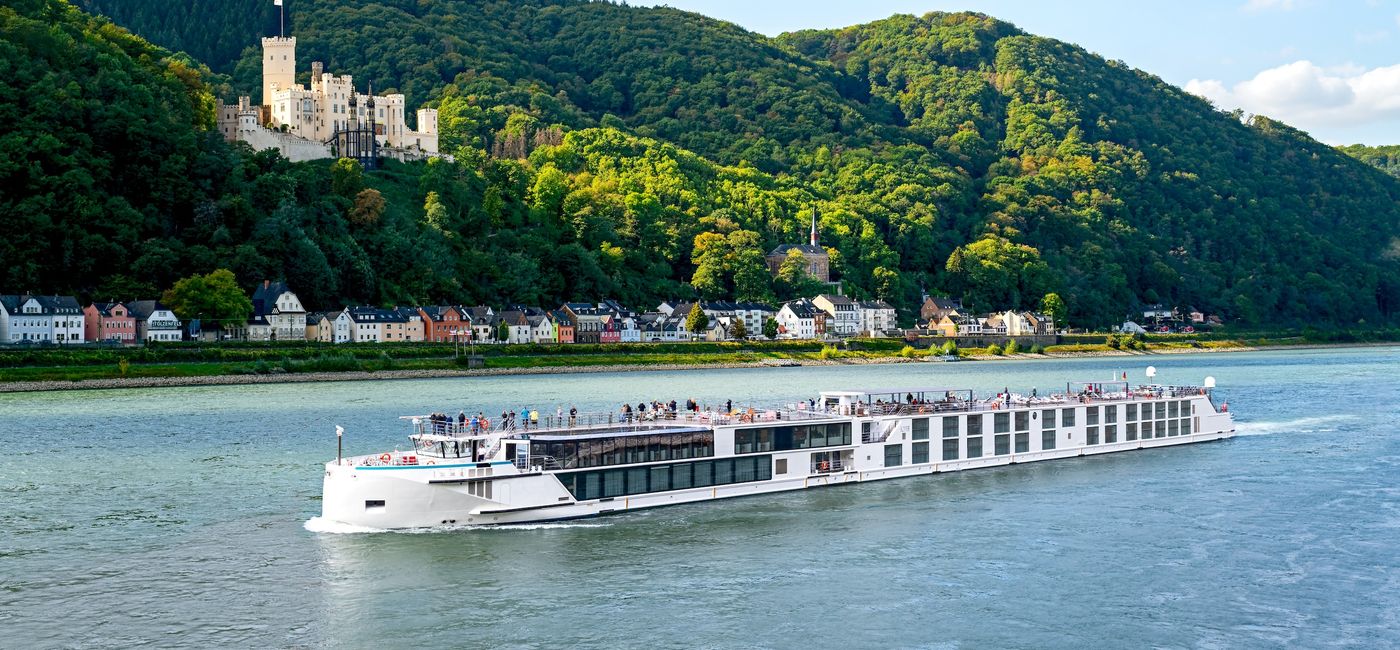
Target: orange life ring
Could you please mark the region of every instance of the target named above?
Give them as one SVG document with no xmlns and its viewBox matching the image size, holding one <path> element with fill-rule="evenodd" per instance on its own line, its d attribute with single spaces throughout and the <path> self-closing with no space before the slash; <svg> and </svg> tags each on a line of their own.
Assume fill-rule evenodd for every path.
<svg viewBox="0 0 1400 650">
<path fill-rule="evenodd" d="M 386 464 L 390 462 L 392 458 L 391 454 L 387 453 L 380 454 L 379 459 L 380 461 Z"/>
<path fill-rule="evenodd" d="M 829 468 L 829 464 L 827 461 L 823 461 L 818 464 L 819 471 L 827 471 Z"/>
<path fill-rule="evenodd" d="M 428 465 L 434 465 L 436 464 L 434 460 L 427 460 L 425 464 Z"/>
</svg>

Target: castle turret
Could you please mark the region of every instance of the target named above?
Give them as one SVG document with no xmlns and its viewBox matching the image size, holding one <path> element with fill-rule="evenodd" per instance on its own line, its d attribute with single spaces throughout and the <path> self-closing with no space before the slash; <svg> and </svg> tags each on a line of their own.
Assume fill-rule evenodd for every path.
<svg viewBox="0 0 1400 650">
<path fill-rule="evenodd" d="M 292 89 L 295 84 L 295 37 L 266 37 L 262 39 L 263 49 L 263 88 L 262 105 L 270 106 L 276 91 Z"/>
</svg>

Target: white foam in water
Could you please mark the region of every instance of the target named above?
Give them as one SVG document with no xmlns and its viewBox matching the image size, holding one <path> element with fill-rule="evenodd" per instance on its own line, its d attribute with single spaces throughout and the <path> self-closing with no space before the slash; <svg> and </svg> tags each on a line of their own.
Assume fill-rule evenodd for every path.
<svg viewBox="0 0 1400 650">
<path fill-rule="evenodd" d="M 313 517 L 304 523 L 303 528 L 310 532 L 333 534 L 394 533 L 412 534 L 435 533 L 463 530 L 542 530 L 576 528 L 595 528 L 606 527 L 611 524 L 599 523 L 567 522 L 547 522 L 528 524 L 511 524 L 495 526 L 465 525 L 461 524 L 427 528 L 401 529 L 393 530 L 353 525 L 324 519 L 320 517 Z"/>
<path fill-rule="evenodd" d="M 324 519 L 320 517 L 312 517 L 304 523 L 303 527 L 308 531 L 317 533 L 340 534 L 366 533 L 389 532 L 385 530 L 370 527 L 358 526 Z"/>
<path fill-rule="evenodd" d="M 1343 421 L 1356 419 L 1355 415 L 1331 415 L 1327 416 L 1308 417 L 1284 421 L 1239 422 L 1236 426 L 1236 436 L 1267 435 L 1286 432 L 1301 433 L 1307 433 L 1335 431 L 1335 427 L 1327 427 L 1321 426 Z"/>
</svg>

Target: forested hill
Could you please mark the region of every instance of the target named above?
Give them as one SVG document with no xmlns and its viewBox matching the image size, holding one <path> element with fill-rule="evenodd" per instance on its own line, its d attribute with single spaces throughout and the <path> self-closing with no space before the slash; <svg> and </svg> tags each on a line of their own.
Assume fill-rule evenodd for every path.
<svg viewBox="0 0 1400 650">
<path fill-rule="evenodd" d="M 1399 182 L 1285 125 L 1259 116 L 1246 123 L 1142 72 L 976 13 L 903 16 L 840 30 L 801 32 L 771 39 L 692 13 L 589 2 L 288 0 L 288 18 L 301 61 L 324 60 L 329 69 L 439 107 L 445 140 L 458 163 L 410 166 L 343 181 L 335 197 L 308 188 L 330 174 L 329 164 L 290 165 L 230 148 L 239 183 L 209 186 L 187 215 L 154 209 L 143 233 L 169 250 L 172 274 L 228 264 L 244 279 L 281 272 L 323 301 L 479 300 L 550 301 L 610 294 L 638 304 L 681 294 L 779 299 L 796 288 L 764 279 L 760 253 L 779 243 L 800 241 L 814 205 L 836 270 L 852 293 L 885 297 L 908 309 L 923 289 L 964 294 L 977 308 L 1034 307 L 1047 291 L 1065 296 L 1074 324 L 1108 324 L 1142 303 L 1169 302 L 1251 322 L 1369 323 L 1400 316 Z M 161 0 L 81 0 L 173 48 L 203 53 L 243 91 L 257 94 L 259 56 L 252 48 L 230 65 L 221 37 L 241 33 L 250 47 L 268 30 L 267 8 L 228 2 L 184 27 Z M 57 276 L 53 289 L 96 287 L 97 278 Z M 137 268 L 131 280 L 165 283 Z"/>
<path fill-rule="evenodd" d="M 1357 144 L 1338 147 L 1344 153 L 1378 168 L 1393 176 L 1400 177 L 1400 145 L 1369 146 Z"/>
</svg>

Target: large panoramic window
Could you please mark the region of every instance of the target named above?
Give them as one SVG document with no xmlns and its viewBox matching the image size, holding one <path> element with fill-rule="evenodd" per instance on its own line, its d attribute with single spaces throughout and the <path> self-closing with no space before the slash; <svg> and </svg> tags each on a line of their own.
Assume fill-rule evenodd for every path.
<svg viewBox="0 0 1400 650">
<path fill-rule="evenodd" d="M 1104 420 L 1106 424 L 1116 423 L 1117 419 L 1117 405 L 1109 405 L 1104 407 L 1105 411 Z"/>
<path fill-rule="evenodd" d="M 959 436 L 958 416 L 946 416 L 942 418 L 942 430 L 944 438 L 955 438 Z"/>
<path fill-rule="evenodd" d="M 563 441 L 551 440 L 536 440 L 531 447 L 532 456 L 549 456 L 560 468 L 567 469 L 595 467 L 628 463 L 653 462 L 714 456 L 713 432 L 706 431 L 691 432 L 626 436 Z"/>
<path fill-rule="evenodd" d="M 1042 439 L 1041 450 L 1052 450 L 1056 448 L 1056 431 L 1052 429 L 1050 430 L 1042 430 Z"/>
<path fill-rule="evenodd" d="M 1029 432 L 1020 432 L 1015 434 L 1014 439 L 1014 449 L 1015 453 L 1025 453 L 1029 452 Z"/>
<path fill-rule="evenodd" d="M 1086 444 L 1091 445 L 1099 444 L 1099 428 L 1096 426 L 1090 426 L 1086 428 Z"/>
<path fill-rule="evenodd" d="M 555 474 L 577 500 L 586 500 L 746 482 L 765 481 L 772 478 L 772 455 L 756 455 L 737 458 L 708 461 L 695 461 L 658 466 L 581 471 Z"/>
<path fill-rule="evenodd" d="M 1090 426 L 1099 424 L 1099 406 L 1091 406 L 1086 408 L 1086 424 Z"/>
<path fill-rule="evenodd" d="M 1106 424 L 1104 427 L 1104 443 L 1113 443 L 1117 442 L 1117 425 L 1113 424 Z"/>
<path fill-rule="evenodd" d="M 994 416 L 994 433 L 1005 433 L 1010 431 L 1010 413 L 996 413 Z"/>
<path fill-rule="evenodd" d="M 834 423 L 830 424 L 801 425 L 742 429 L 735 430 L 735 454 L 758 452 L 777 451 L 847 445 L 851 445 L 851 427 L 849 423 Z"/>
<path fill-rule="evenodd" d="M 1137 440 L 1138 423 L 1134 422 L 1129 422 L 1125 424 L 1125 439 L 1128 441 L 1132 441 Z"/>
<path fill-rule="evenodd" d="M 982 426 L 984 417 L 981 413 L 967 416 L 967 437 L 982 436 L 983 427 Z"/>
<path fill-rule="evenodd" d="M 1066 408 L 1061 411 L 1062 417 L 1062 426 L 1067 427 L 1072 427 L 1076 425 L 1075 412 L 1075 408 Z"/>
<path fill-rule="evenodd" d="M 1014 414 L 1014 431 L 1025 431 L 1029 430 L 1029 411 L 1019 411 Z"/>
<path fill-rule="evenodd" d="M 967 458 L 972 459 L 979 458 L 983 455 L 982 442 L 982 438 L 979 436 L 975 437 L 967 437 Z"/>
<path fill-rule="evenodd" d="M 995 455 L 1005 455 L 1010 453 L 1010 442 L 1011 436 L 1008 434 L 999 434 L 994 436 Z"/>
<path fill-rule="evenodd" d="M 1125 413 L 1127 421 L 1137 421 L 1137 408 L 1138 408 L 1136 404 L 1130 404 L 1125 406 L 1126 411 Z"/>
<path fill-rule="evenodd" d="M 912 421 L 912 440 L 925 440 L 929 439 L 929 418 L 917 418 Z"/>
<path fill-rule="evenodd" d="M 1056 427 L 1056 411 L 1052 409 L 1046 409 L 1041 412 L 1041 418 L 1042 420 L 1041 425 L 1042 429 L 1052 429 Z"/>
</svg>

